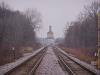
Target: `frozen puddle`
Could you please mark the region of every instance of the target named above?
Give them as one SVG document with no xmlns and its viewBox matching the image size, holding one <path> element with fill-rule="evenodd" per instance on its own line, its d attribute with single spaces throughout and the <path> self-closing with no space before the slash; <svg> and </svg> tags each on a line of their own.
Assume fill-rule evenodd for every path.
<svg viewBox="0 0 100 75">
<path fill-rule="evenodd" d="M 43 59 L 41 63 L 36 71 L 35 75 L 69 75 L 65 73 L 60 66 L 57 60 L 58 60 L 51 47 L 48 47 L 47 53 L 46 54 Z"/>
</svg>

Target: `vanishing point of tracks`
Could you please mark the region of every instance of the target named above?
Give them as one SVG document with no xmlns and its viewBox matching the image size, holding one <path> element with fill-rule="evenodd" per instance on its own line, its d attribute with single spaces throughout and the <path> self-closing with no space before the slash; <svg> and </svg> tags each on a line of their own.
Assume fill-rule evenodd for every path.
<svg viewBox="0 0 100 75">
<path fill-rule="evenodd" d="M 64 71 L 69 73 L 69 75 L 96 75 L 96 74 L 90 71 L 76 62 L 75 61 L 71 59 L 67 56 L 61 52 L 56 48 L 54 48 L 54 51 L 59 60 L 59 63 Z"/>
</svg>

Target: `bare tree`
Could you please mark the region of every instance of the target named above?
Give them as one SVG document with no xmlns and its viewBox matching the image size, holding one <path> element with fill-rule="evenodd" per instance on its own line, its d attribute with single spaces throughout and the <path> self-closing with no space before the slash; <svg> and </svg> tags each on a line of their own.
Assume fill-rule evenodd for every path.
<svg viewBox="0 0 100 75">
<path fill-rule="evenodd" d="M 41 16 L 41 14 L 35 9 L 27 9 L 25 13 L 26 17 L 31 21 L 31 24 L 34 29 L 35 31 L 35 29 L 39 29 L 41 26 L 42 21 Z"/>
<path fill-rule="evenodd" d="M 70 24 L 71 26 L 67 30 L 65 34 L 65 40 L 68 47 L 76 47 L 80 48 L 78 47 L 92 48 L 96 49 L 97 41 L 97 13 L 96 15 L 97 10 L 100 6 L 100 3 L 96 2 L 94 2 L 90 5 L 92 6 L 85 6 L 85 8 L 84 12 L 81 13 L 77 21 Z"/>
<path fill-rule="evenodd" d="M 18 11 L 14 11 L 10 9 L 7 8 L 9 7 L 5 5 L 7 4 L 2 3 L 0 6 L 0 64 L 4 64 L 4 63 L 12 61 L 13 57 L 13 53 L 12 49 L 14 46 L 16 58 L 20 58 L 18 57 L 22 56 L 22 54 L 20 48 L 22 47 L 29 46 L 33 47 L 35 43 L 36 44 L 37 44 L 36 37 L 36 33 L 35 29 L 39 28 L 40 26 L 41 20 L 40 15 L 41 14 L 36 11 L 35 10 L 31 12 L 29 11 L 28 10 L 27 15 L 22 13 L 23 12 Z"/>
</svg>

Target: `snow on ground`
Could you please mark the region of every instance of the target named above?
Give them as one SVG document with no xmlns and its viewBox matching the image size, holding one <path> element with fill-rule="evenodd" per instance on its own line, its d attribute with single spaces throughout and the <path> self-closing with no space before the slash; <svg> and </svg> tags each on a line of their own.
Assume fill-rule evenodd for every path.
<svg viewBox="0 0 100 75">
<path fill-rule="evenodd" d="M 15 60 L 15 62 L 10 63 L 0 66 L 0 75 L 3 75 L 10 70 L 12 70 L 14 68 L 27 60 L 38 53 L 45 48 L 43 47 L 37 50 L 32 53 L 24 55 L 25 56 L 17 60 Z"/>
<path fill-rule="evenodd" d="M 79 64 L 83 66 L 89 70 L 95 73 L 97 74 L 95 75 L 100 75 L 100 70 L 97 69 L 93 66 L 89 64 L 78 59 L 74 57 L 72 56 L 74 55 L 69 54 L 57 47 L 57 49 L 63 53 L 70 58 Z"/>
<path fill-rule="evenodd" d="M 60 66 L 58 62 L 58 60 L 51 47 L 48 47 L 47 53 L 46 54 L 43 59 L 41 63 L 36 71 L 35 75 L 68 75 L 68 73 L 65 73 Z"/>
</svg>

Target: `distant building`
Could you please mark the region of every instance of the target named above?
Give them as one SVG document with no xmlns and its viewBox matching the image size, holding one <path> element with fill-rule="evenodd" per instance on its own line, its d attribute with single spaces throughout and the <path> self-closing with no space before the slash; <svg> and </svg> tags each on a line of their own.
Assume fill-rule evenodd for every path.
<svg viewBox="0 0 100 75">
<path fill-rule="evenodd" d="M 40 42 L 43 46 L 48 45 L 54 45 L 55 43 L 54 34 L 52 30 L 52 28 L 53 27 L 49 26 L 49 31 L 47 33 L 47 37 L 45 38 L 38 38 L 38 42 Z"/>
<path fill-rule="evenodd" d="M 52 28 L 53 27 L 49 26 L 49 32 L 47 32 L 47 39 L 54 39 L 54 33 L 52 32 Z"/>
</svg>

